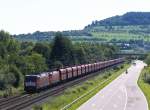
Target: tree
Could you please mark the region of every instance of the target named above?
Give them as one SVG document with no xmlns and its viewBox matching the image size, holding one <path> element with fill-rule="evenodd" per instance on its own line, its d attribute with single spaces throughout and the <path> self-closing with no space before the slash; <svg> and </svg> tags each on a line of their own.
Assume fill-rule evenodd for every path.
<svg viewBox="0 0 150 110">
<path fill-rule="evenodd" d="M 9 67 L 9 71 L 14 75 L 15 79 L 14 83 L 13 81 L 13 86 L 16 87 L 20 87 L 18 86 L 23 84 L 23 78 L 22 74 L 18 68 L 14 65 L 10 65 Z"/>
<path fill-rule="evenodd" d="M 50 52 L 50 46 L 48 44 L 44 43 L 36 43 L 34 47 L 33 46 L 33 51 L 43 55 L 46 59 L 48 59 L 50 55 L 49 56 Z"/>
<path fill-rule="evenodd" d="M 15 41 L 17 40 L 11 39 L 9 42 L 8 47 L 7 45 L 7 49 L 8 53 L 12 54 L 13 53 L 18 53 L 19 49 L 20 51 L 20 46 L 19 42 Z"/>
<path fill-rule="evenodd" d="M 56 33 L 56 36 L 53 43 L 51 54 L 51 58 L 52 62 L 51 60 L 52 63 L 56 61 L 58 61 L 62 62 L 62 64 L 66 66 L 68 65 L 72 65 L 74 64 L 74 60 L 73 47 L 72 43 L 70 39 L 66 37 L 63 37 L 61 33 L 57 32 L 59 33 Z"/>
<path fill-rule="evenodd" d="M 77 65 L 79 62 L 79 64 L 83 64 L 87 63 L 86 53 L 83 47 L 81 45 L 80 47 L 76 47 L 75 52 L 75 56 L 77 61 Z"/>
<path fill-rule="evenodd" d="M 11 35 L 9 35 L 9 33 L 2 31 L 0 31 L 0 56 L 3 58 L 7 57 L 8 55 L 14 53 L 18 53 L 18 52 L 20 49 L 20 45 L 17 41 L 13 39 Z"/>
<path fill-rule="evenodd" d="M 0 55 L 3 59 L 5 57 L 8 52 L 7 48 L 9 44 L 10 40 L 11 37 L 10 37 L 9 33 L 2 31 L 0 31 Z"/>
<path fill-rule="evenodd" d="M 63 68 L 63 64 L 59 61 L 54 61 L 56 62 L 52 62 L 54 63 L 50 66 L 52 66 L 52 70 L 56 70 L 62 68 Z"/>
<path fill-rule="evenodd" d="M 21 50 L 23 50 L 29 47 L 29 46 L 32 47 L 34 46 L 33 42 L 21 42 Z"/>
<path fill-rule="evenodd" d="M 23 72 L 24 70 L 24 74 L 38 74 L 40 72 L 47 71 L 48 69 L 48 67 L 46 63 L 46 59 L 43 57 L 41 57 L 43 56 L 37 53 L 31 53 L 33 54 L 29 56 L 25 56 L 24 59 L 25 62 L 23 63 L 25 63 L 23 68 L 22 66 L 23 71 L 22 69 Z"/>
<path fill-rule="evenodd" d="M 2 30 L 0 32 L 0 42 L 2 42 L 6 44 L 8 44 L 11 37 L 8 32 L 6 32 Z"/>
<path fill-rule="evenodd" d="M 6 86 L 12 86 L 17 87 L 21 84 L 22 80 L 23 82 L 21 73 L 16 66 L 12 65 L 4 65 L 3 68 L 0 69 L 0 85 L 1 85 L 0 89 L 4 89 L 8 87 Z"/>
<path fill-rule="evenodd" d="M 150 64 L 150 54 L 148 54 L 145 60 L 145 61 L 149 66 Z"/>
</svg>

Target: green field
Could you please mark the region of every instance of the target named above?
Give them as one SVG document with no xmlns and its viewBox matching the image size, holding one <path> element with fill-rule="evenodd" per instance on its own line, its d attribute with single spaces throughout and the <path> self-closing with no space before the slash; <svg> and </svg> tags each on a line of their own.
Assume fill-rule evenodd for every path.
<svg viewBox="0 0 150 110">
<path fill-rule="evenodd" d="M 106 39 L 108 41 L 115 40 L 113 39 L 118 40 L 128 41 L 131 40 L 139 40 L 150 41 L 150 32 L 149 34 L 150 25 L 134 25 L 136 26 L 131 25 L 129 26 L 98 26 L 92 27 L 86 30 L 89 31 L 90 31 L 92 35 L 93 36 L 97 38 L 104 39 Z"/>
<path fill-rule="evenodd" d="M 104 39 L 108 40 L 107 41 L 115 40 L 119 41 L 117 40 L 123 40 L 127 41 L 132 40 L 139 40 L 150 41 L 150 36 L 139 35 L 127 33 L 120 33 L 106 32 L 92 32 L 92 35 L 97 38 Z"/>
<path fill-rule="evenodd" d="M 129 66 L 130 65 L 126 64 L 123 66 L 118 67 L 115 69 L 111 69 L 113 70 L 106 71 L 93 78 L 89 79 L 91 80 L 86 81 L 79 85 L 74 86 L 70 88 L 69 88 L 63 92 L 63 94 L 56 96 L 52 97 L 50 101 L 45 104 L 41 106 L 36 106 L 32 108 L 35 110 L 36 110 L 40 108 L 43 108 L 43 110 L 58 110 L 62 108 L 76 99 L 84 94 L 88 92 L 97 86 L 97 88 L 90 94 L 89 94 L 85 97 L 78 101 L 79 102 L 74 104 L 68 109 L 73 110 L 75 110 L 77 108 L 86 101 L 94 95 L 100 90 L 121 74 L 122 72 L 126 70 Z M 106 80 L 107 78 L 107 81 L 99 86 L 98 87 L 99 84 Z"/>
<path fill-rule="evenodd" d="M 89 28 L 88 30 L 92 31 L 96 31 L 99 32 L 97 31 L 101 32 L 104 31 L 102 32 L 106 31 L 119 32 L 129 32 L 127 33 L 132 32 L 133 34 L 133 30 L 136 31 L 140 31 L 145 32 L 149 30 L 150 29 L 150 25 L 131 25 L 125 26 L 121 25 L 123 26 L 94 26 Z"/>
</svg>

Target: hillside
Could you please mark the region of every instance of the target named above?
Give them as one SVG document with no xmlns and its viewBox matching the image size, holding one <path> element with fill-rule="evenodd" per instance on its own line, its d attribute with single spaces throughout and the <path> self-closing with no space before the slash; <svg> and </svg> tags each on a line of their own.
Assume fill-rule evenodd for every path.
<svg viewBox="0 0 150 110">
<path fill-rule="evenodd" d="M 54 37 L 56 32 L 54 31 L 45 32 L 35 31 L 37 32 L 25 34 L 15 35 L 14 36 L 17 40 L 22 41 L 31 41 L 35 42 L 40 41 L 52 41 L 52 40 Z M 90 36 L 92 36 L 92 34 L 87 32 L 88 31 L 82 30 L 72 30 L 70 31 L 63 31 L 62 34 L 67 37 L 69 37 L 73 40 L 80 40 L 89 39 L 90 41 Z"/>
<path fill-rule="evenodd" d="M 150 12 L 129 12 L 121 16 L 116 16 L 108 18 L 103 20 L 97 21 L 93 21 L 91 25 L 86 26 L 85 28 L 87 28 L 95 26 L 121 26 L 136 25 L 146 25 L 150 24 Z"/>
<path fill-rule="evenodd" d="M 121 16 L 116 16 L 108 18 L 103 20 L 97 21 L 93 21 L 92 24 L 87 25 L 83 30 L 79 30 L 63 31 L 62 34 L 71 38 L 71 40 L 76 41 L 98 41 L 102 42 L 114 40 L 135 40 L 139 40 L 150 41 L 150 12 L 129 12 Z M 35 41 L 33 42 L 42 41 L 52 41 L 55 35 L 55 33 L 54 31 L 44 32 L 37 31 L 37 32 L 26 34 L 14 35 L 14 37 L 20 41 Z"/>
<path fill-rule="evenodd" d="M 102 20 L 98 21 L 94 21 L 89 25 L 88 25 L 83 29 L 91 33 L 93 37 L 94 37 L 107 40 L 108 41 L 117 41 L 121 42 L 123 41 L 138 40 L 148 42 L 150 42 L 150 12 L 130 12 L 120 16 L 116 16 L 112 17 Z"/>
</svg>

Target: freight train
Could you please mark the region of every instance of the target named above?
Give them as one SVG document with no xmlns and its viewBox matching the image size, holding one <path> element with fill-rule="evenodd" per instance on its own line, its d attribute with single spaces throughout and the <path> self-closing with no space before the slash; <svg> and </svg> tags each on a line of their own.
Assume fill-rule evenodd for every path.
<svg viewBox="0 0 150 110">
<path fill-rule="evenodd" d="M 124 62 L 124 58 L 117 58 L 119 59 L 115 59 L 107 61 L 99 62 L 90 64 L 86 64 L 77 66 L 64 68 L 60 69 L 57 71 L 47 72 L 43 72 L 39 74 L 35 75 L 27 75 L 25 76 L 24 85 L 24 90 L 28 92 L 35 92 L 48 87 L 55 85 L 59 83 L 62 83 L 66 81 L 75 79 L 76 78 L 81 77 L 90 73 L 96 72 L 101 70 L 107 67 L 111 66 Z"/>
</svg>

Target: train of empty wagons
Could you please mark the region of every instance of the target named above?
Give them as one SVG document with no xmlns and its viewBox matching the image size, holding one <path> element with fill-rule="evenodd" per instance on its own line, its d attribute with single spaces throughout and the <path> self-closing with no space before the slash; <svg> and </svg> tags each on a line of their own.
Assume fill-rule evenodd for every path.
<svg viewBox="0 0 150 110">
<path fill-rule="evenodd" d="M 41 90 L 41 89 L 56 85 L 57 84 L 62 83 L 66 81 L 71 80 L 76 78 L 81 77 L 88 74 L 99 71 L 107 67 L 111 66 L 124 62 L 124 58 L 117 58 L 119 59 L 115 59 L 107 61 L 99 62 L 90 64 L 86 64 L 78 66 L 63 68 L 64 69 L 60 69 L 57 71 L 47 72 L 43 72 L 39 74 L 35 75 L 26 75 L 25 78 L 24 83 L 24 87 L 25 91 L 30 92 L 35 92 Z"/>
</svg>

